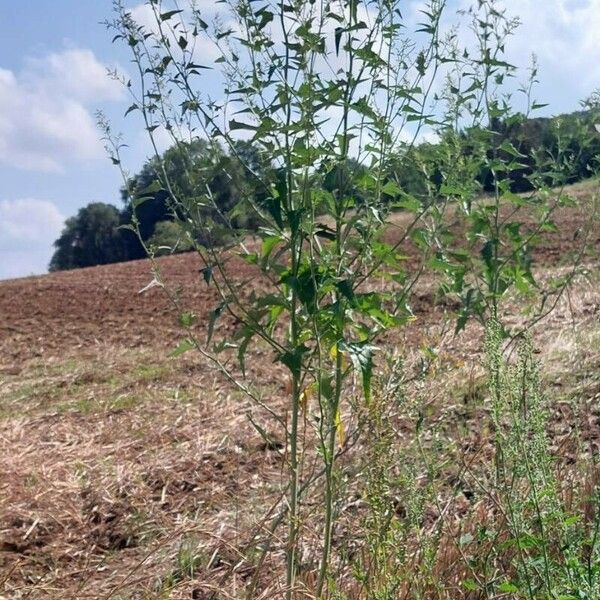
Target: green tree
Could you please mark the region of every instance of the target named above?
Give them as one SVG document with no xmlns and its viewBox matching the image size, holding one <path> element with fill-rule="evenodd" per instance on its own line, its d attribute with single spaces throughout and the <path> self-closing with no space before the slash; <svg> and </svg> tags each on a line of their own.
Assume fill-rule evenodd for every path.
<svg viewBox="0 0 600 600">
<path fill-rule="evenodd" d="M 119 211 L 114 205 L 98 202 L 94 202 L 80 209 L 77 215 L 68 219 L 60 236 L 54 243 L 55 250 L 49 265 L 49 271 L 70 269 L 117 262 L 126 258 L 127 254 L 123 231 L 118 229 L 121 219 Z"/>
<path fill-rule="evenodd" d="M 178 142 L 160 156 L 150 159 L 122 190 L 122 198 L 126 204 L 122 214 L 122 223 L 127 224 L 135 218 L 139 235 L 145 243 L 154 235 L 158 223 L 175 219 L 185 214 L 194 214 L 196 225 L 192 234 L 199 243 L 206 245 L 218 245 L 226 241 L 229 229 L 256 229 L 258 214 L 242 199 L 257 194 L 255 178 L 250 173 L 255 171 L 264 174 L 270 170 L 270 166 L 249 142 L 238 142 L 228 155 L 218 143 L 210 143 L 203 139 L 197 139 L 191 142 Z M 132 258 L 140 258 L 147 255 L 138 239 L 131 235 L 129 252 Z M 174 198 L 181 204 L 177 207 Z"/>
<path fill-rule="evenodd" d="M 156 224 L 153 235 L 148 239 L 148 247 L 155 256 L 164 255 L 179 252 L 184 252 L 193 250 L 193 242 L 187 237 L 184 229 L 178 221 L 161 221 Z"/>
<path fill-rule="evenodd" d="M 496 156 L 507 162 L 517 151 L 519 160 L 515 166 L 504 174 L 503 179 L 510 182 L 511 192 L 526 192 L 535 189 L 541 176 L 545 184 L 572 183 L 592 176 L 596 159 L 600 150 L 600 139 L 595 128 L 597 112 L 587 105 L 588 110 L 578 111 L 549 118 L 544 117 L 530 118 L 517 113 L 507 118 L 493 118 L 490 127 L 491 136 L 488 142 L 488 157 Z M 484 169 L 478 176 L 486 192 L 494 192 L 494 176 L 490 169 Z M 482 135 L 482 131 L 471 131 L 465 134 L 468 143 L 469 139 L 474 140 Z M 533 181 L 532 176 L 538 179 Z"/>
</svg>

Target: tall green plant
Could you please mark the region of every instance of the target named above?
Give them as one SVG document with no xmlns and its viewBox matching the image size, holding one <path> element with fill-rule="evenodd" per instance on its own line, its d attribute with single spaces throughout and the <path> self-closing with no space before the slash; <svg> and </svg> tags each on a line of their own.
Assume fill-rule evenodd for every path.
<svg viewBox="0 0 600 600">
<path fill-rule="evenodd" d="M 192 235 L 205 283 L 213 287 L 220 298 L 211 313 L 205 341 L 197 338 L 194 315 L 185 309 L 154 263 L 154 281 L 169 293 L 189 334 L 177 351 L 197 350 L 235 386 L 263 408 L 283 428 L 287 442 L 286 514 L 287 519 L 285 595 L 291 599 L 299 588 L 298 578 L 303 496 L 317 477 L 324 477 L 322 512 L 323 529 L 318 572 L 312 593 L 323 598 L 333 575 L 332 540 L 338 514 L 337 459 L 350 442 L 343 421 L 353 406 L 345 399 L 359 395 L 369 407 L 378 340 L 384 332 L 411 321 L 410 293 L 426 266 L 439 269 L 451 278 L 444 291 L 456 293 L 464 304 L 459 329 L 470 315 L 497 314 L 499 300 L 510 286 L 523 287 L 532 280 L 527 250 L 533 237 L 549 223 L 549 191 L 546 187 L 524 202 L 503 184 L 502 173 L 515 167 L 519 152 L 510 153 L 509 164 L 488 152 L 492 119 L 508 117 L 509 107 L 495 92 L 514 69 L 503 59 L 505 42 L 516 24 L 504 17 L 493 0 L 479 0 L 472 12 L 474 51 L 460 48 L 455 34 L 443 35 L 441 21 L 446 2 L 431 0 L 411 32 L 400 1 L 383 1 L 287 2 L 250 1 L 224 2 L 224 15 L 210 25 L 194 2 L 184 6 L 151 0 L 145 5 L 153 17 L 151 26 L 140 26 L 120 1 L 115 1 L 115 19 L 108 24 L 130 49 L 137 78 L 123 80 L 134 99 L 127 113 L 140 115 L 157 159 L 157 181 L 146 190 L 127 189 L 136 208 L 161 187 L 184 230 L 209 229 L 206 209 L 219 214 L 219 226 L 229 230 L 228 245 L 218 248 Z M 241 188 L 232 206 L 220 207 L 209 185 L 190 198 L 181 198 L 162 160 L 156 134 L 164 131 L 182 157 L 200 135 L 216 156 L 224 144 L 254 180 L 252 194 Z M 290 393 L 285 419 L 263 400 L 259 382 L 246 382 L 246 358 L 252 343 L 265 343 L 288 372 Z M 323 467 L 314 475 L 304 472 L 301 421 L 312 397 L 312 424 Z M 453 246 L 445 218 L 450 202 L 465 214 L 469 244 L 481 244 L 477 254 Z M 540 210 L 538 224 L 530 234 L 522 234 L 515 221 L 503 221 L 500 210 L 505 202 Z M 398 155 L 423 170 L 417 194 L 405 188 L 404 179 L 393 175 Z M 260 225 L 257 244 L 251 244 L 233 222 L 242 210 L 252 210 Z M 264 291 L 247 293 L 247 281 L 240 281 L 230 267 L 236 254 L 264 284 Z M 239 137 L 249 138 L 263 161 L 270 161 L 277 176 L 267 178 L 239 149 Z M 477 200 L 480 191 L 476 177 L 484 163 L 494 173 L 495 193 L 491 202 Z M 223 99 L 215 102 L 200 90 L 215 66 L 220 74 L 209 76 L 223 86 Z M 441 143 L 420 153 L 414 147 L 424 130 L 437 131 Z M 113 161 L 121 166 L 121 146 L 104 123 Z M 219 55 L 213 64 L 205 64 L 201 48 L 210 43 Z M 470 119 L 478 134 L 468 148 L 462 134 Z M 232 338 L 217 325 L 228 318 L 237 328 Z M 403 251 L 410 245 L 417 249 L 417 262 L 409 265 Z M 398 210 L 407 216 L 399 229 L 394 216 Z M 229 361 L 232 348 L 238 356 L 238 370 Z M 192 170 L 184 175 L 192 182 L 196 175 Z"/>
</svg>

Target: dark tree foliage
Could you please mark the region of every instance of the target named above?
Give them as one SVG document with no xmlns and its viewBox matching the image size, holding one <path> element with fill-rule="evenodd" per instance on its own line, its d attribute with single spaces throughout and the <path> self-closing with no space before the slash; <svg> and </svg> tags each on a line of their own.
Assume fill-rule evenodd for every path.
<svg viewBox="0 0 600 600">
<path fill-rule="evenodd" d="M 248 142 L 239 142 L 233 155 L 229 155 L 217 146 L 208 144 L 205 140 L 200 139 L 188 144 L 170 147 L 159 159 L 150 159 L 138 174 L 131 179 L 126 189 L 122 189 L 122 198 L 125 204 L 122 214 L 123 222 L 130 223 L 135 213 L 139 223 L 139 234 L 144 241 L 150 240 L 158 223 L 175 218 L 173 196 L 195 213 L 200 213 L 207 227 L 193 233 L 202 244 L 223 244 L 230 229 L 255 229 L 258 223 L 256 215 L 245 200 L 258 194 L 259 176 L 263 176 L 270 168 Z M 145 256 L 145 252 L 139 241 L 132 235 L 131 250 L 132 258 Z M 221 234 L 216 236 L 212 224 L 222 225 Z M 206 232 L 213 228 L 210 237 Z M 250 172 L 243 164 L 250 166 Z"/>
<path fill-rule="evenodd" d="M 113 205 L 97 202 L 80 209 L 77 215 L 68 219 L 60 236 L 54 243 L 56 249 L 49 265 L 50 271 L 78 268 L 121 261 L 127 259 L 127 246 L 122 230 L 118 229 L 121 217 L 118 209 Z"/>
<path fill-rule="evenodd" d="M 200 216 L 207 226 L 192 232 L 199 242 L 208 245 L 218 245 L 226 242 L 233 230 L 254 230 L 259 224 L 258 213 L 251 207 L 250 198 L 260 205 L 266 183 L 275 179 L 275 174 L 268 160 L 261 156 L 250 142 L 240 141 L 231 156 L 215 145 L 209 146 L 205 140 L 197 140 L 189 144 L 170 147 L 161 157 L 148 160 L 120 193 L 124 204 L 121 210 L 109 204 L 94 203 L 82 208 L 76 216 L 68 220 L 60 237 L 54 244 L 56 248 L 49 267 L 53 271 L 144 258 L 147 252 L 135 233 L 118 227 L 130 224 L 135 214 L 143 242 L 162 243 L 173 238 L 172 229 L 166 237 L 167 223 L 175 219 L 172 195 Z M 176 244 L 175 251 L 189 250 L 190 245 Z M 169 180 L 169 187 L 162 184 Z"/>
<path fill-rule="evenodd" d="M 594 162 L 600 151 L 600 137 L 594 126 L 598 121 L 598 110 L 586 110 L 550 118 L 526 119 L 520 114 L 507 121 L 494 121 L 490 128 L 496 133 L 494 147 L 488 149 L 489 156 L 495 155 L 502 160 L 508 160 L 511 151 L 509 144 L 518 151 L 520 167 L 509 172 L 504 176 L 511 181 L 511 189 L 515 192 L 531 191 L 536 186 L 531 180 L 532 174 L 542 172 L 546 185 L 555 185 L 559 183 L 573 183 L 589 177 L 593 174 Z M 492 191 L 493 175 L 488 172 L 482 172 L 479 177 L 485 191 Z M 557 172 L 556 159 L 560 154 L 564 157 Z"/>
<path fill-rule="evenodd" d="M 596 126 L 600 121 L 600 106 L 595 104 L 582 111 L 549 118 L 526 118 L 521 114 L 516 114 L 505 120 L 494 119 L 486 132 L 482 129 L 467 129 L 459 135 L 463 154 L 467 157 L 478 152 L 487 154 L 490 163 L 494 158 L 507 165 L 512 157 L 519 166 L 504 173 L 497 178 L 509 180 L 512 192 L 527 192 L 542 184 L 551 186 L 576 182 L 590 177 L 598 167 L 597 158 L 600 152 L 600 136 Z M 445 164 L 444 156 L 439 154 L 444 144 L 425 143 L 390 158 L 389 176 L 405 192 L 421 199 L 426 195 L 428 187 L 437 188 L 444 179 L 444 169 L 452 169 L 452 164 Z M 474 174 L 484 192 L 493 192 L 494 175 L 487 169 Z M 493 132 L 491 145 L 489 131 Z M 534 173 L 537 181 L 531 180 Z"/>
<path fill-rule="evenodd" d="M 121 190 L 121 198 L 124 203 L 121 218 L 123 224 L 131 223 L 135 212 L 139 225 L 139 232 L 142 240 L 147 241 L 153 235 L 157 223 L 173 219 L 169 190 L 159 184 L 165 177 L 162 171 L 163 167 L 173 188 L 173 193 L 185 198 L 193 198 L 194 188 L 200 176 L 198 170 L 202 168 L 202 162 L 209 154 L 206 141 L 198 140 L 186 148 L 184 153 L 174 146 L 168 149 L 159 159 L 153 158 L 147 161 L 139 172 L 129 180 L 128 185 Z M 128 253 L 131 259 L 146 257 L 146 251 L 134 233 L 130 232 L 128 236 Z M 135 201 L 143 196 L 143 202 Z"/>
</svg>

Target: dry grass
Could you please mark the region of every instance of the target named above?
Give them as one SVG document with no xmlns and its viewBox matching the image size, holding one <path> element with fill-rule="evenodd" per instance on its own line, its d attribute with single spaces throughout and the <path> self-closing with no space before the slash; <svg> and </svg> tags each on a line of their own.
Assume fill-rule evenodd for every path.
<svg viewBox="0 0 600 600">
<path fill-rule="evenodd" d="M 22 386 L 4 383 L 10 415 L 3 419 L 0 433 L 1 455 L 1 559 L 4 572 L 12 571 L 4 585 L 12 598 L 34 587 L 36 597 L 57 597 L 58 590 L 78 588 L 74 597 L 98 598 L 117 587 L 142 589 L 149 593 L 169 576 L 182 542 L 195 539 L 198 553 L 216 578 L 226 559 L 218 554 L 230 555 L 242 541 L 239 531 L 247 530 L 261 515 L 266 501 L 277 493 L 281 463 L 280 455 L 262 446 L 250 430 L 246 414 L 249 406 L 213 381 L 203 381 L 185 361 L 140 367 L 142 356 L 115 352 L 108 348 L 93 369 L 65 364 L 62 376 L 58 365 L 39 367 L 39 379 L 32 377 Z M 144 558 L 142 585 L 124 580 L 133 567 Z M 45 402 L 40 398 L 39 387 L 49 391 Z M 17 415 L 15 404 L 20 402 L 21 414 Z M 33 390 L 27 397 L 22 390 Z"/>
</svg>

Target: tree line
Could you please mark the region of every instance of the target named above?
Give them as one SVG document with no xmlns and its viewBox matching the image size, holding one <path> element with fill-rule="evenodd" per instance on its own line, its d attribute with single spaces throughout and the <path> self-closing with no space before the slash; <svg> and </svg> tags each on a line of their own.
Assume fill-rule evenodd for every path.
<svg viewBox="0 0 600 600">
<path fill-rule="evenodd" d="M 203 245 L 220 245 L 226 243 L 232 231 L 251 232 L 261 225 L 260 209 L 268 195 L 264 189 L 265 181 L 276 187 L 279 175 L 277 168 L 248 141 L 238 141 L 233 152 L 227 153 L 220 147 L 200 139 L 191 142 L 172 146 L 161 157 L 148 160 L 121 190 L 121 207 L 101 202 L 90 203 L 66 221 L 63 231 L 54 244 L 55 250 L 49 265 L 50 272 L 145 258 L 149 250 L 157 254 L 186 251 L 192 248 L 191 236 Z M 480 139 L 484 139 L 487 153 L 504 161 L 510 156 L 517 158 L 518 167 L 505 174 L 513 192 L 527 192 L 533 188 L 531 176 L 534 172 L 546 180 L 539 182 L 549 186 L 558 181 L 572 183 L 591 176 L 594 158 L 600 155 L 600 136 L 597 131 L 598 107 L 594 105 L 582 111 L 551 118 L 527 118 L 520 114 L 504 120 L 493 120 L 489 127 L 494 134 L 490 145 L 490 136 L 473 129 L 463 131 L 458 141 L 465 156 L 476 151 Z M 428 142 L 417 145 L 389 157 L 388 178 L 407 195 L 420 200 L 442 181 L 444 144 Z M 359 185 L 366 168 L 358 160 L 350 158 L 343 164 L 333 165 L 325 176 L 318 179 L 326 190 L 350 189 L 357 204 L 365 192 Z M 206 224 L 206 228 L 184 231 L 174 211 L 173 195 L 192 207 Z M 491 172 L 480 171 L 475 177 L 483 193 L 493 191 L 494 177 Z M 555 158 L 560 155 L 563 161 L 558 174 Z M 136 219 L 139 233 L 134 233 L 129 225 Z"/>
</svg>

